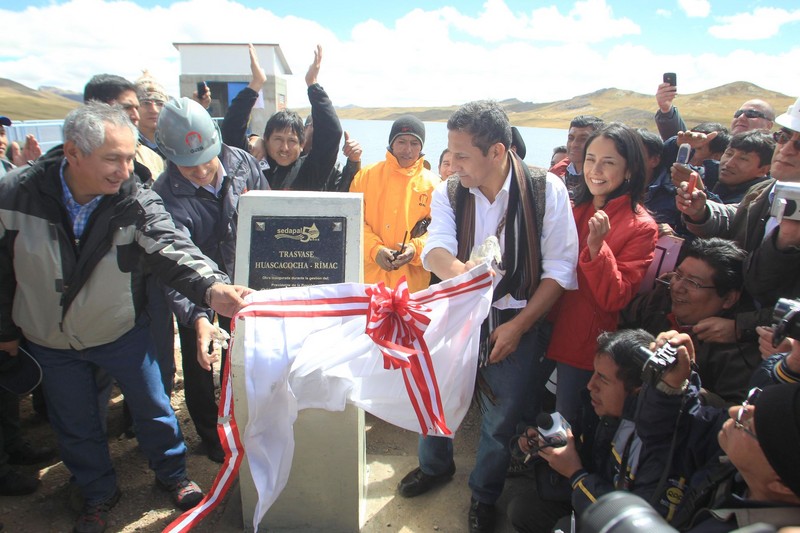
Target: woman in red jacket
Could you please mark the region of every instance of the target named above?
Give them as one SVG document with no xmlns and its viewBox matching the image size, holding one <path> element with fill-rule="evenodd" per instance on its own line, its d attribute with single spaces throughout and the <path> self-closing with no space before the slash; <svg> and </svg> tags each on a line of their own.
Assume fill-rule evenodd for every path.
<svg viewBox="0 0 800 533">
<path fill-rule="evenodd" d="M 597 348 L 596 339 L 601 332 L 617 330 L 618 311 L 625 307 L 636 294 L 640 283 L 653 259 L 658 227 L 642 204 L 645 187 L 645 152 L 640 136 L 632 129 L 620 123 L 612 123 L 592 134 L 584 150 L 584 181 L 576 190 L 573 213 L 579 237 L 578 290 L 565 292 L 549 317 L 555 326 L 547 356 L 557 362 L 557 410 L 570 421 L 575 421 L 581 391 L 587 384 L 592 374 L 593 358 Z"/>
</svg>

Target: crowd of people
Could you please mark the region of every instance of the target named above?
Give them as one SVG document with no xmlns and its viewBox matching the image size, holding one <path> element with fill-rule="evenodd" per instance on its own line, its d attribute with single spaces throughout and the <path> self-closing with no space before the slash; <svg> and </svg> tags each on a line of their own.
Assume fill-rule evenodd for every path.
<svg viewBox="0 0 800 533">
<path fill-rule="evenodd" d="M 800 99 L 778 117 L 767 101 L 749 100 L 732 113 L 730 129 L 711 121 L 687 128 L 673 103 L 678 90 L 667 82 L 656 90 L 655 133 L 584 114 L 571 120 L 565 146 L 554 147 L 550 170 L 525 164 L 525 142 L 498 102 L 483 100 L 463 104 L 447 121 L 448 143 L 434 172 L 424 153 L 425 125 L 418 117 L 402 115 L 390 127 L 385 159 L 362 167 L 360 144 L 343 131 L 330 98 L 317 80 L 324 55 L 318 46 L 305 77 L 312 112 L 305 121 L 294 111 L 281 110 L 270 117 L 263 132 L 249 131 L 250 115 L 267 77 L 250 45 L 251 82 L 233 99 L 220 126 L 209 116 L 210 92 L 174 99 L 147 73 L 134 83 L 109 73 L 95 76 L 84 87 L 85 104 L 65 117 L 63 144 L 43 154 L 34 137 L 9 148 L 5 131 L 12 121 L 0 116 L 0 349 L 14 356 L 24 347 L 41 366 L 44 410 L 57 436 L 59 453 L 84 504 L 73 531 L 102 532 L 121 493 L 108 449 L 105 420 L 111 387 L 116 382 L 125 396 L 128 436 L 137 438 L 156 480 L 181 510 L 195 506 L 204 495 L 186 472 L 186 446 L 170 402 L 175 374 L 173 325 L 177 323 L 188 411 L 210 461 L 222 462 L 213 373 L 224 364 L 226 330 L 250 289 L 233 285 L 238 199 L 249 190 L 295 190 L 362 193 L 364 204 L 364 281 L 394 287 L 404 279 L 412 292 L 469 271 L 477 262 L 490 261 L 494 272 L 493 305 L 481 329 L 476 397 L 482 417 L 466 528 L 472 533 L 493 532 L 506 477 L 522 475 L 526 487 L 508 506 L 508 518 L 518 531 L 550 532 L 609 492 L 622 489 L 640 495 L 678 531 L 728 531 L 762 521 L 775 527 L 800 523 L 800 344 L 774 328 L 773 306 L 800 296 Z M 40 481 L 11 467 L 51 459 L 56 450 L 33 447 L 19 435 L 18 396 L 0 393 L 0 495 L 30 494 Z M 410 499 L 451 480 L 455 472 L 452 438 L 429 436 L 418 439 L 419 465 L 399 481 L 399 495 Z M 684 240 L 674 270 L 658 274 L 656 288 L 641 288 L 666 237 Z M 562 447 L 544 440 L 538 414 L 556 411 L 567 424 Z M 343 169 L 336 161 L 340 147 L 348 160 Z M 557 382 L 554 398 L 545 387 L 548 379 Z"/>
</svg>

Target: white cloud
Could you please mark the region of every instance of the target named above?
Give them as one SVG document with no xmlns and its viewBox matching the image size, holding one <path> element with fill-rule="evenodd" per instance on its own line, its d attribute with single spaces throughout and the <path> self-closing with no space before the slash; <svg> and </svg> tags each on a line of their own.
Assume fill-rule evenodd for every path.
<svg viewBox="0 0 800 533">
<path fill-rule="evenodd" d="M 757 8 L 751 13 L 741 13 L 731 16 L 719 17 L 718 20 L 722 23 L 710 27 L 709 32 L 712 36 L 722 39 L 751 40 L 767 39 L 778 34 L 782 26 L 790 23 L 800 21 L 800 10 L 789 11 L 779 8 L 765 7 L 767 8 Z"/>
<path fill-rule="evenodd" d="M 279 17 L 265 9 L 250 9 L 230 0 L 188 0 L 165 7 L 143 8 L 127 1 L 73 0 L 65 4 L 26 8 L 22 13 L 0 10 L 5 29 L 0 75 L 35 88 L 45 84 L 80 91 L 92 75 L 106 71 L 134 79 L 147 67 L 173 94 L 178 94 L 179 56 L 172 42 L 279 42 L 294 74 L 289 79 L 289 107 L 307 107 L 304 75 L 317 42 L 324 46 L 324 59 L 319 79 L 336 105 L 385 106 L 455 105 L 478 98 L 515 99 L 537 102 L 561 100 L 609 86 L 653 94 L 664 71 L 678 71 L 681 92 L 694 92 L 742 79 L 795 96 L 800 83 L 800 71 L 785 66 L 800 64 L 800 46 L 769 54 L 733 50 L 723 54 L 660 54 L 618 38 L 639 32 L 639 26 L 626 18 L 616 18 L 604 0 L 579 1 L 564 15 L 554 7 L 536 9 L 527 14 L 512 14 L 501 0 L 489 0 L 477 16 L 469 17 L 452 7 L 435 10 L 413 9 L 390 25 L 365 18 L 342 39 L 318 23 L 295 16 Z M 758 71 L 742 69 L 742 65 L 759 65 Z"/>
<path fill-rule="evenodd" d="M 484 12 L 474 18 L 458 14 L 452 18 L 453 27 L 474 37 L 491 42 L 499 42 L 517 39 L 528 41 L 579 42 L 599 42 L 628 35 L 638 35 L 641 31 L 638 25 L 627 18 L 614 18 L 611 7 L 603 0 L 587 0 L 577 1 L 568 13 L 562 14 L 556 5 L 534 9 L 529 13 L 512 13 L 503 0 L 487 0 L 484 6 Z"/>
<path fill-rule="evenodd" d="M 683 10 L 688 17 L 703 18 L 709 16 L 711 10 L 711 6 L 708 0 L 678 0 L 678 4 L 681 10 Z"/>
</svg>

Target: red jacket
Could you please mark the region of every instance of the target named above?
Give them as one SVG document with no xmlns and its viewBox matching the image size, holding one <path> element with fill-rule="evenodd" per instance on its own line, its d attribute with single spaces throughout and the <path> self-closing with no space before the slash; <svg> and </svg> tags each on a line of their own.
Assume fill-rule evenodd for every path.
<svg viewBox="0 0 800 533">
<path fill-rule="evenodd" d="M 592 261 L 586 243 L 589 231 L 588 221 L 596 211 L 591 201 L 574 207 L 573 213 L 578 233 L 580 250 L 577 267 L 578 289 L 574 291 L 566 291 L 550 314 L 550 319 L 554 324 L 553 334 L 547 353 L 548 358 L 582 369 L 592 370 L 598 335 L 604 331 L 613 331 L 617 329 L 618 312 L 628 304 L 637 293 L 640 283 L 653 259 L 658 233 L 657 225 L 649 214 L 640 206 L 637 213 L 632 212 L 629 194 L 610 200 L 604 210 L 609 217 L 611 226 L 596 258 Z"/>
</svg>

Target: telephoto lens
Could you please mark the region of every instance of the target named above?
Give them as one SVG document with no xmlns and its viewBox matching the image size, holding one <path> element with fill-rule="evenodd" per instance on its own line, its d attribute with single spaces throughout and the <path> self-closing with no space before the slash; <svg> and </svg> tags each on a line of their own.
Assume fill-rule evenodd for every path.
<svg viewBox="0 0 800 533">
<path fill-rule="evenodd" d="M 673 533 L 678 531 L 672 527 L 642 498 L 629 492 L 621 491 L 614 491 L 603 496 L 585 510 L 581 517 L 580 529 L 581 533 L 637 533 L 644 531 L 651 533 Z"/>
</svg>

